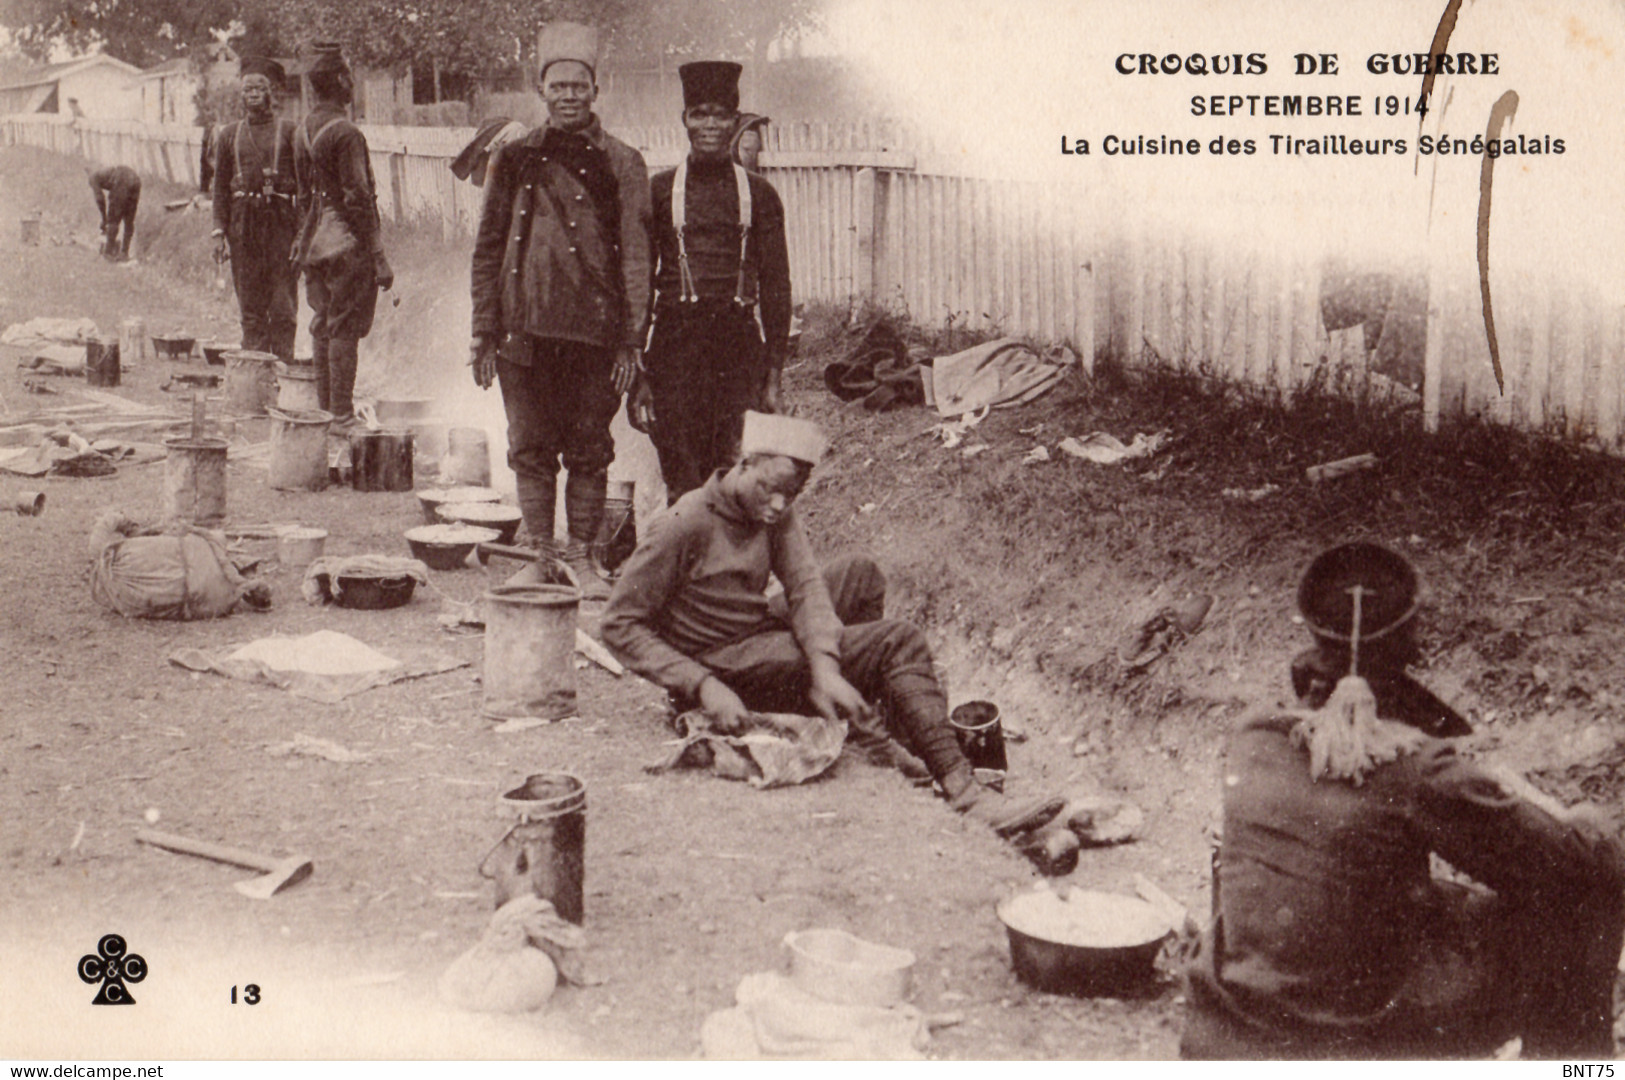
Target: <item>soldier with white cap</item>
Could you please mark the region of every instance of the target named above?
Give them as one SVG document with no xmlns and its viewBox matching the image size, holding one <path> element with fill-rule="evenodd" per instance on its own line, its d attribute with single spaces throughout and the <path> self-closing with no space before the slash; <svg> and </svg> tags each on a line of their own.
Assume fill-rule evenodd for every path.
<svg viewBox="0 0 1625 1080">
<path fill-rule="evenodd" d="M 653 521 L 647 535 L 623 567 L 601 623 L 603 640 L 630 668 L 664 688 L 683 704 L 698 705 L 722 731 L 738 731 L 751 711 L 797 712 L 810 706 L 825 717 L 847 719 L 857 742 L 876 761 L 939 782 L 954 808 L 978 818 L 1005 836 L 1028 831 L 1055 817 L 1064 803 L 1059 797 L 1017 801 L 978 784 L 948 722 L 948 708 L 923 631 L 909 622 L 883 618 L 885 580 L 873 561 L 849 557 L 820 569 L 793 505 L 826 448 L 824 433 L 810 421 L 748 411 L 744 418 L 740 461 L 681 498 Z M 770 577 L 784 586 L 782 604 L 766 597 Z M 870 703 L 884 705 L 885 723 L 878 722 Z"/>
<path fill-rule="evenodd" d="M 548 110 L 547 123 L 497 151 L 490 168 L 472 263 L 473 318 L 470 363 L 481 388 L 499 380 L 509 425 L 509 463 L 516 475 L 520 507 L 533 540 L 551 554 L 559 463 L 569 470 L 564 499 L 569 538 L 563 554 L 589 600 L 609 595 L 589 553 L 603 515 L 608 467 L 615 453 L 609 425 L 633 379 L 647 328 L 650 291 L 649 186 L 645 161 L 636 150 L 605 132 L 591 107 L 597 96 L 598 33 L 591 27 L 557 21 L 544 29 L 538 41 L 539 88 Z"/>
</svg>

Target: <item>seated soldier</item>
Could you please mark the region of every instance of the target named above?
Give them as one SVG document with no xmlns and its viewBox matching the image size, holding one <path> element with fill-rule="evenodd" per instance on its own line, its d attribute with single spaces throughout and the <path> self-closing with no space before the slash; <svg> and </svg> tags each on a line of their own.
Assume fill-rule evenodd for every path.
<svg viewBox="0 0 1625 1080">
<path fill-rule="evenodd" d="M 885 581 L 871 561 L 847 559 L 820 572 L 793 506 L 826 444 L 817 425 L 788 417 L 746 412 L 740 462 L 717 473 L 658 517 L 623 567 L 602 619 L 603 640 L 630 668 L 666 689 L 680 702 L 697 704 L 721 731 L 740 731 L 749 711 L 803 711 L 809 706 L 828 718 L 843 717 L 851 724 L 855 741 L 879 761 L 937 780 L 953 806 L 1008 836 L 1037 828 L 1060 812 L 1062 798 L 1016 801 L 978 783 L 949 725 L 946 699 L 933 670 L 930 648 L 921 630 L 905 621 L 883 619 Z M 784 588 L 782 605 L 766 597 L 770 576 Z M 876 721 L 870 702 L 880 702 L 889 729 Z"/>
<path fill-rule="evenodd" d="M 1378 545 L 1360 543 L 1331 548 L 1312 562 L 1299 589 L 1298 605 L 1318 645 L 1293 666 L 1297 688 L 1317 708 L 1254 715 L 1231 734 L 1224 771 L 1223 835 L 1214 880 L 1214 916 L 1187 968 L 1188 1019 L 1180 1050 L 1185 1058 L 1433 1058 L 1487 1055 L 1517 1036 L 1527 1057 L 1612 1057 L 1612 991 L 1625 923 L 1625 861 L 1614 838 L 1511 777 L 1502 780 L 1462 758 L 1455 743 L 1430 733 L 1465 733 L 1466 722 L 1404 674 L 1414 658 L 1417 578 L 1406 559 Z M 1435 880 L 1429 872 L 1433 853 L 1488 889 Z M 1558 811 L 1555 815 L 1512 792 L 1521 787 Z"/>
</svg>

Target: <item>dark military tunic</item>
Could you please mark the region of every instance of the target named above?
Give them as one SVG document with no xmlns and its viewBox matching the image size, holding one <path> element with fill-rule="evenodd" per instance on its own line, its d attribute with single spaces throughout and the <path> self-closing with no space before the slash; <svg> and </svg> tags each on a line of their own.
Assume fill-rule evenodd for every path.
<svg viewBox="0 0 1625 1080">
<path fill-rule="evenodd" d="M 220 128 L 216 140 L 216 167 L 213 178 L 214 225 L 225 233 L 229 241 L 234 282 L 242 322 L 243 348 L 272 353 L 286 360 L 292 358 L 296 330 L 298 269 L 291 257 L 299 226 L 293 122 L 270 117 L 261 123 L 244 120 Z"/>
<path fill-rule="evenodd" d="M 646 360 L 647 378 L 654 397 L 655 426 L 651 432 L 671 501 L 702 485 L 713 470 L 731 464 L 738 447 L 745 410 L 758 407 L 770 367 L 783 367 L 792 310 L 783 205 L 768 180 L 750 173 L 751 222 L 742 275 L 739 195 L 732 161 L 690 162 L 686 185 L 686 245 L 696 301 L 683 300 L 678 241 L 673 222 L 674 170 L 663 171 L 652 178 L 654 233 L 657 254 L 655 323 Z"/>
</svg>

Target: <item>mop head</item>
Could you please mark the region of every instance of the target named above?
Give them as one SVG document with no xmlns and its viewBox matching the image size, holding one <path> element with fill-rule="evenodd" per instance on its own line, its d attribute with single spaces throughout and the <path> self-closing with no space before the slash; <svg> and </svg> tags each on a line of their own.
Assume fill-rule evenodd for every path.
<svg viewBox="0 0 1625 1080">
<path fill-rule="evenodd" d="M 1310 777 L 1314 782 L 1326 777 L 1361 785 L 1366 774 L 1379 765 L 1396 760 L 1400 755 L 1417 750 L 1427 739 L 1423 733 L 1407 725 L 1378 718 L 1374 694 L 1366 680 L 1356 675 L 1348 675 L 1340 679 L 1324 706 L 1318 710 L 1295 713 L 1300 718 L 1290 733 L 1293 744 L 1308 749 Z"/>
</svg>

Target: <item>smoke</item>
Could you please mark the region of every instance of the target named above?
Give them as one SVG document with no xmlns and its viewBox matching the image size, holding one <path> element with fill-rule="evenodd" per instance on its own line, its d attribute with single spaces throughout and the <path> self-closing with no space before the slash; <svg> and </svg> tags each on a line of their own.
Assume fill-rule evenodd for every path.
<svg viewBox="0 0 1625 1080">
<path fill-rule="evenodd" d="M 443 242 L 428 227 L 411 231 L 386 230 L 386 251 L 396 271 L 399 306 L 394 306 L 388 293 L 381 296 L 372 333 L 362 341 L 357 393 L 371 399 L 423 398 L 433 402 L 433 420 L 448 427 L 476 428 L 486 433 L 490 454 L 493 487 L 511 496 L 516 490 L 515 476 L 507 463 L 507 420 L 499 385 L 482 390 L 473 380 L 469 364 L 472 304 L 470 287 L 471 241 Z M 664 506 L 664 489 L 652 443 L 626 423 L 623 410 L 611 427 L 617 451 L 609 478 L 634 482 L 638 527 Z M 560 497 L 554 531 L 561 537 L 567 532 Z"/>
</svg>

